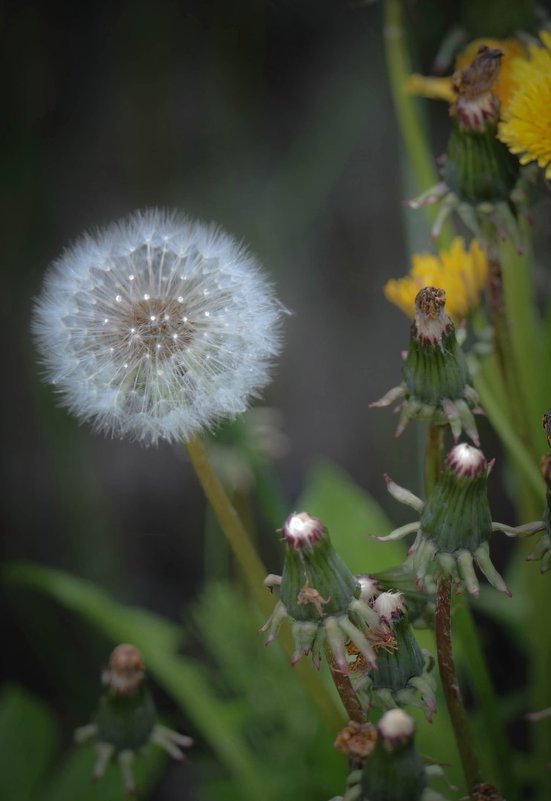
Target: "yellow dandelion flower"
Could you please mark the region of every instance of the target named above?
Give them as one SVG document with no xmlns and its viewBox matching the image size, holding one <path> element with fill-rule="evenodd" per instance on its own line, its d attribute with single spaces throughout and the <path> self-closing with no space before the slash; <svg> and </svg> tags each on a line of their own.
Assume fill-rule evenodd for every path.
<svg viewBox="0 0 551 801">
<path fill-rule="evenodd" d="M 498 136 L 508 147 L 511 152 L 520 156 L 521 165 L 535 160 L 540 167 L 545 169 L 545 177 L 551 180 L 551 33 L 544 31 L 539 34 L 543 45 L 529 45 L 529 59 L 517 59 L 512 63 L 511 76 L 515 86 L 509 102 L 503 114 L 503 120 L 499 126 Z"/>
<path fill-rule="evenodd" d="M 426 253 L 412 255 L 412 267 L 409 275 L 402 278 L 389 280 L 384 287 L 385 297 L 401 309 L 409 317 L 413 319 L 415 310 L 414 301 L 418 292 L 426 286 L 433 286 L 444 289 L 446 293 L 446 311 L 457 325 L 465 318 L 480 304 L 480 297 L 486 281 L 488 270 L 487 257 L 479 243 L 474 239 L 467 251 L 464 241 L 461 237 L 455 237 L 449 249 L 439 251 L 438 255 Z"/>
<path fill-rule="evenodd" d="M 512 75 L 513 64 L 516 60 L 524 58 L 526 53 L 524 46 L 519 41 L 512 39 L 497 39 L 489 38 L 474 40 L 460 53 L 455 62 L 455 69 L 457 70 L 470 64 L 473 60 L 482 44 L 501 50 L 503 54 L 499 74 L 492 88 L 499 101 L 502 110 L 507 107 L 515 85 Z M 452 84 L 452 76 L 446 77 L 426 77 L 418 74 L 414 74 L 408 77 L 406 84 L 407 92 L 430 99 L 437 99 L 452 103 L 456 97 Z"/>
</svg>

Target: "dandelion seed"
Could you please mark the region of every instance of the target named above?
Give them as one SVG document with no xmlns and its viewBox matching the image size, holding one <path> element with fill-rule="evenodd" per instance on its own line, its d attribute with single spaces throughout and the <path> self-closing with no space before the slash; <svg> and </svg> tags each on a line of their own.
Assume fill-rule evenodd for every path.
<svg viewBox="0 0 551 801">
<path fill-rule="evenodd" d="M 231 236 L 214 227 L 172 213 L 150 210 L 132 215 L 91 236 L 85 234 L 54 263 L 48 274 L 34 314 L 33 330 L 50 382 L 59 388 L 64 402 L 79 419 L 92 422 L 96 430 L 118 437 L 130 437 L 149 445 L 160 440 L 186 440 L 224 418 L 231 418 L 243 412 L 269 380 L 269 366 L 280 349 L 280 322 L 283 310 L 253 256 Z"/>
</svg>

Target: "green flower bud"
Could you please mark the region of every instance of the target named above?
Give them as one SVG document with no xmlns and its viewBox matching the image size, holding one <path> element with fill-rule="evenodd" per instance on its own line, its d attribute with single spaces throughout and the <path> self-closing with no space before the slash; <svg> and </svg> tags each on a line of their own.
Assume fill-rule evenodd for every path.
<svg viewBox="0 0 551 801">
<path fill-rule="evenodd" d="M 295 647 L 292 664 L 311 652 L 315 666 L 319 666 L 322 646 L 327 645 L 339 670 L 348 672 L 347 644 L 351 641 L 369 665 L 376 666 L 375 654 L 371 640 L 377 637 L 379 622 L 378 614 L 361 598 L 361 586 L 332 547 L 326 527 L 317 519 L 304 512 L 289 516 L 282 530 L 285 547 L 285 557 L 282 577 L 268 576 L 264 584 L 275 589 L 279 599 L 272 615 L 260 631 L 268 632 L 267 644 L 273 641 L 284 618 L 290 618 Z"/>
<path fill-rule="evenodd" d="M 100 779 L 111 759 L 116 759 L 122 774 L 125 790 L 129 793 L 135 793 L 135 784 L 132 769 L 135 753 L 152 742 L 158 744 L 176 759 L 183 759 L 183 752 L 179 749 L 192 745 L 192 739 L 171 730 L 157 723 L 157 714 L 152 697 L 147 687 L 141 654 L 133 645 L 123 644 L 116 647 L 110 657 L 108 666 L 101 676 L 106 689 L 92 723 L 78 729 L 74 735 L 78 743 L 93 739 L 96 743 L 97 759 L 93 774 L 94 781 Z"/>
<path fill-rule="evenodd" d="M 413 574 L 402 565 L 376 573 L 374 577 L 382 589 L 389 590 L 394 589 L 399 591 L 404 596 L 411 626 L 418 629 L 434 628 L 435 601 L 436 585 L 431 582 L 431 576 L 426 576 L 424 591 L 419 593 Z M 424 504 L 418 499 L 421 505 L 420 512 Z"/>
<path fill-rule="evenodd" d="M 372 724 L 354 725 L 349 724 L 337 738 L 336 746 L 353 758 L 359 750 L 362 769 L 353 771 L 348 778 L 348 788 L 344 796 L 332 801 L 446 801 L 443 797 L 429 788 L 428 783 L 429 776 L 443 775 L 441 769 L 435 765 L 425 766 L 414 744 L 415 723 L 407 713 L 400 709 L 393 709 L 386 712 L 381 718 L 376 728 Z"/>
<path fill-rule="evenodd" d="M 415 725 L 413 719 L 400 709 L 394 709 L 385 713 L 378 724 L 378 737 L 375 749 L 363 767 L 361 779 L 361 799 L 372 801 L 420 801 L 427 786 L 427 778 L 424 766 L 414 744 L 414 735 Z"/>
<path fill-rule="evenodd" d="M 372 703 L 385 709 L 390 709 L 410 705 L 422 709 L 429 722 L 436 710 L 435 683 L 430 672 L 434 666 L 434 660 L 430 654 L 421 650 L 414 636 L 409 622 L 403 594 L 394 592 L 383 592 L 374 599 L 373 607 L 383 623 L 390 627 L 394 636 L 394 642 L 389 647 L 382 643 L 376 650 L 377 658 L 377 671 L 355 671 L 351 678 L 358 691 L 367 692 Z"/>
<path fill-rule="evenodd" d="M 449 111 L 455 119 L 448 145 L 447 157 L 443 172 L 443 176 L 449 189 L 458 197 L 459 201 L 474 205 L 490 202 L 507 201 L 517 181 L 519 170 L 518 161 L 497 138 L 497 124 L 499 117 L 499 103 L 492 91 L 492 86 L 499 72 L 502 51 L 482 45 L 472 63 L 465 68 L 458 70 L 454 76 L 453 83 L 457 97 Z"/>
<path fill-rule="evenodd" d="M 439 478 L 429 499 L 422 507 L 420 521 L 402 526 L 384 537 L 376 537 L 380 541 L 395 541 L 416 531 L 416 538 L 408 553 L 405 569 L 413 573 L 419 590 L 423 591 L 425 577 L 432 563 L 436 562 L 437 570 L 451 576 L 459 590 L 465 586 L 473 596 L 479 596 L 479 585 L 474 566 L 475 562 L 492 586 L 508 595 L 511 594 L 503 579 L 492 564 L 489 553 L 489 539 L 493 531 L 502 531 L 509 536 L 528 536 L 544 527 L 542 520 L 516 527 L 512 527 L 492 521 L 487 496 L 487 478 L 493 466 L 493 460 L 489 465 L 481 451 L 465 443 L 461 443 L 453 448 L 448 455 Z M 397 498 L 407 491 L 394 485 L 392 495 Z"/>
<path fill-rule="evenodd" d="M 482 130 L 464 128 L 459 123 L 454 123 L 448 144 L 447 158 L 443 170 L 443 177 L 448 187 L 461 201 L 475 206 L 481 203 L 492 203 L 507 202 L 510 194 L 517 182 L 519 174 L 519 161 L 511 154 L 506 145 L 497 139 L 497 124 L 493 122 L 485 125 Z"/>
<path fill-rule="evenodd" d="M 478 445 L 478 435 L 473 413 L 479 413 L 477 394 L 471 385 L 467 365 L 456 337 L 454 324 L 445 311 L 445 291 L 435 287 L 426 287 L 417 294 L 415 301 L 415 318 L 412 325 L 408 352 L 402 369 L 403 383 L 392 389 L 382 398 L 370 406 L 377 407 L 387 406 L 401 399 L 401 410 L 396 436 L 401 434 L 410 420 L 414 418 L 428 419 L 432 424 L 449 424 L 456 441 L 463 430 Z"/>
<path fill-rule="evenodd" d="M 490 223 L 497 227 L 500 237 L 511 236 L 518 250 L 522 250 L 522 240 L 517 222 L 517 207 L 524 194 L 518 185 L 519 161 L 497 137 L 497 125 L 499 118 L 499 102 L 491 88 L 498 75 L 502 54 L 500 50 L 481 45 L 476 56 L 470 65 L 460 69 L 453 75 L 453 87 L 457 97 L 450 107 L 453 124 L 442 174 L 443 180 L 409 203 L 412 208 L 433 203 L 440 205 L 432 230 L 432 238 L 438 238 L 445 220 L 454 210 L 476 237 L 480 237 L 482 224 Z"/>
</svg>

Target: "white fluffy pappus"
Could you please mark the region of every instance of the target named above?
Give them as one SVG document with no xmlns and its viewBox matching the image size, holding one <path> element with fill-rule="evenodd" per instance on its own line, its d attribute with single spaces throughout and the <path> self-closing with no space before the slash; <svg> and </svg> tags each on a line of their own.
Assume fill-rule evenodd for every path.
<svg viewBox="0 0 551 801">
<path fill-rule="evenodd" d="M 32 327 L 50 381 L 58 388 L 66 405 L 80 420 L 91 421 L 96 429 L 116 437 L 129 437 L 148 444 L 162 440 L 185 440 L 222 419 L 243 413 L 251 399 L 268 383 L 270 363 L 280 350 L 280 324 L 283 310 L 253 256 L 232 237 L 215 226 L 193 221 L 176 213 L 148 210 L 138 212 L 92 235 L 84 235 L 51 266 L 36 305 Z"/>
</svg>

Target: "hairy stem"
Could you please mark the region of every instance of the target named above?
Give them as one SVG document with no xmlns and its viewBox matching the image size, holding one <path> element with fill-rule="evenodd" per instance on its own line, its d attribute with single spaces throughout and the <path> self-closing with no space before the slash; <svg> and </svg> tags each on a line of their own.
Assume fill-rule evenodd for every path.
<svg viewBox="0 0 551 801">
<path fill-rule="evenodd" d="M 481 781 L 481 775 L 477 757 L 474 750 L 466 711 L 464 707 L 456 674 L 452 648 L 451 631 L 451 577 L 442 575 L 438 580 L 435 619 L 435 633 L 438 663 L 443 690 L 455 738 L 463 769 L 469 790 Z"/>
</svg>

